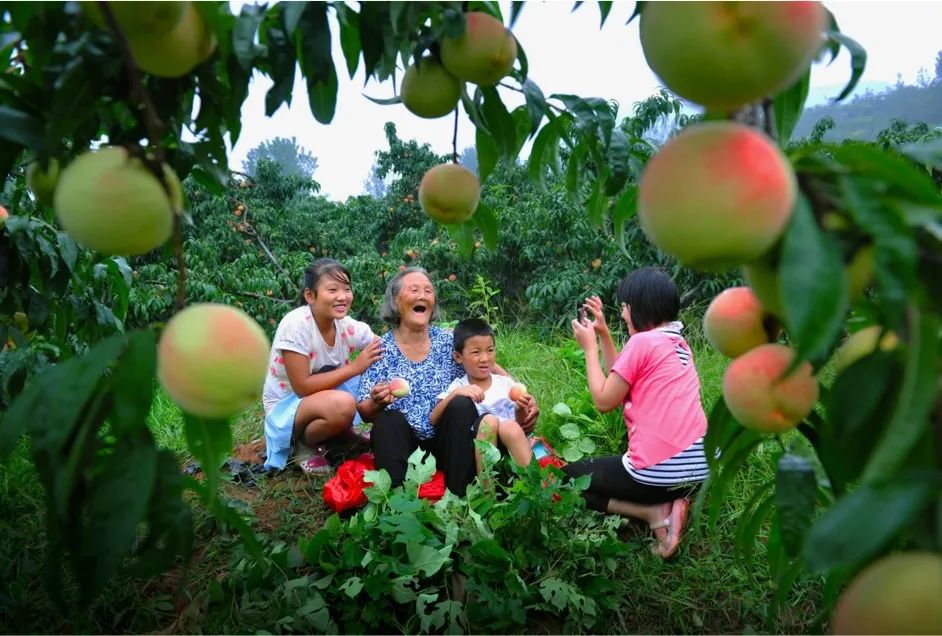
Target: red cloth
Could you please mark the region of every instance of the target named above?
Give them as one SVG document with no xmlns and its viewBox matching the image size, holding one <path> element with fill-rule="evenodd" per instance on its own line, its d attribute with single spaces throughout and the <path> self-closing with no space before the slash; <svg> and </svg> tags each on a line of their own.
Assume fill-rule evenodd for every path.
<svg viewBox="0 0 942 636">
<path fill-rule="evenodd" d="M 325 503 L 332 511 L 340 512 L 361 507 L 367 503 L 367 498 L 363 491 L 368 484 L 363 479 L 365 471 L 375 470 L 374 458 L 371 453 L 365 453 L 354 459 L 345 461 L 337 470 L 336 474 L 324 484 L 323 495 Z M 442 471 L 436 471 L 432 478 L 418 489 L 418 496 L 433 502 L 444 497 L 445 487 L 444 475 Z"/>
</svg>

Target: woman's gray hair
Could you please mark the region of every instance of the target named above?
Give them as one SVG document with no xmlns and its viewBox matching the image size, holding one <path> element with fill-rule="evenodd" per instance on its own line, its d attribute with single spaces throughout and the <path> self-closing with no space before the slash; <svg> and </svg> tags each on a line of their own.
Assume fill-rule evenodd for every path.
<svg viewBox="0 0 942 636">
<path fill-rule="evenodd" d="M 431 276 L 423 267 L 408 267 L 394 275 L 387 283 L 382 304 L 379 309 L 379 317 L 382 321 L 395 326 L 399 325 L 401 318 L 397 305 L 397 299 L 402 287 L 402 281 L 405 276 L 414 273 L 421 273 L 430 281 L 435 295 L 435 302 L 430 321 L 439 321 L 440 315 L 437 291 Z"/>
</svg>

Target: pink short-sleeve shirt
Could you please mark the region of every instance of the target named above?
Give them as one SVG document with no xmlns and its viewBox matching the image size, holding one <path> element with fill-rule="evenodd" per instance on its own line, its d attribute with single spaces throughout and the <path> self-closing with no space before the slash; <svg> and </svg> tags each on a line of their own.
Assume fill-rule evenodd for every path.
<svg viewBox="0 0 942 636">
<path fill-rule="evenodd" d="M 628 433 L 628 455 L 634 468 L 641 469 L 663 462 L 687 448 L 706 433 L 707 421 L 700 399 L 700 384 L 690 348 L 680 334 L 678 322 L 665 327 L 638 333 L 630 338 L 611 369 L 629 384 L 629 393 L 625 400 L 623 411 Z"/>
</svg>

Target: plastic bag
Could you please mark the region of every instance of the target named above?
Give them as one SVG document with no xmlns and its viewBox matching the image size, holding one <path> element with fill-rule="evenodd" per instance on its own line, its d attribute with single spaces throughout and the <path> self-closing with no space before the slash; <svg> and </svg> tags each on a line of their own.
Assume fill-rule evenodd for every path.
<svg viewBox="0 0 942 636">
<path fill-rule="evenodd" d="M 430 480 L 420 486 L 418 490 L 418 497 L 426 499 L 432 502 L 436 502 L 444 496 L 445 490 L 445 484 L 444 473 L 440 470 L 436 470 L 434 474 Z"/>
<path fill-rule="evenodd" d="M 336 474 L 324 484 L 323 497 L 326 505 L 332 510 L 339 513 L 344 511 L 361 507 L 367 503 L 367 499 L 363 491 L 367 484 L 362 479 L 365 471 L 375 469 L 373 454 L 365 453 L 354 459 L 345 461 L 338 469 Z"/>
</svg>

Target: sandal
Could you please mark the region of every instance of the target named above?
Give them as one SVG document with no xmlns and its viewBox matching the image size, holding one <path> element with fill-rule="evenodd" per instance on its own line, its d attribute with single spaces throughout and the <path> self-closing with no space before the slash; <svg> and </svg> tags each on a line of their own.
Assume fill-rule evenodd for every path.
<svg viewBox="0 0 942 636">
<path fill-rule="evenodd" d="M 673 501 L 668 519 L 650 526 L 654 530 L 661 528 L 667 528 L 666 546 L 658 538 L 658 544 L 652 548 L 653 552 L 660 555 L 665 560 L 672 558 L 677 552 L 681 540 L 686 529 L 689 512 L 689 502 L 685 497 Z"/>
</svg>

